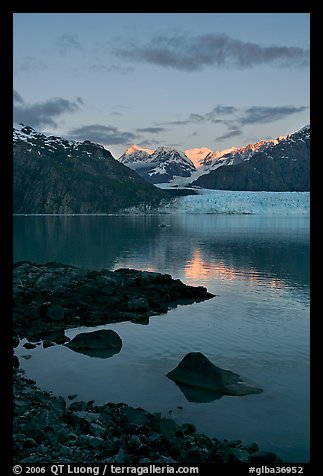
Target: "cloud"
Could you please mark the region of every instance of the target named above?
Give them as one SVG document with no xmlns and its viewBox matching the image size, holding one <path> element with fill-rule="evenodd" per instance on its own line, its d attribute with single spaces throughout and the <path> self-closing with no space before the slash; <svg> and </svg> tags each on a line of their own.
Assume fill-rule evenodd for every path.
<svg viewBox="0 0 323 476">
<path fill-rule="evenodd" d="M 156 134 L 163 132 L 165 132 L 167 129 L 160 127 L 149 127 L 145 128 L 140 128 L 136 129 L 136 131 L 145 133 Z"/>
<path fill-rule="evenodd" d="M 196 122 L 201 122 L 206 120 L 206 116 L 201 115 L 196 113 L 191 113 L 188 118 L 189 122 L 198 123 Z"/>
<path fill-rule="evenodd" d="M 78 39 L 78 35 L 76 33 L 72 32 L 67 32 L 60 36 L 60 37 L 58 41 L 58 45 L 61 56 L 65 56 L 70 52 L 74 50 L 83 51 L 83 49 Z"/>
<path fill-rule="evenodd" d="M 224 116 L 233 115 L 239 112 L 238 108 L 231 106 L 226 106 L 218 105 L 210 111 L 202 114 L 192 113 L 188 115 L 187 119 L 175 121 L 168 122 L 163 124 L 181 125 L 185 125 L 191 123 L 209 122 L 229 124 L 231 120 L 227 119 L 223 119 L 219 117 Z"/>
<path fill-rule="evenodd" d="M 275 106 L 271 107 L 265 106 L 254 106 L 245 110 L 245 111 L 238 120 L 239 124 L 244 125 L 258 123 L 260 122 L 263 123 L 273 122 L 282 119 L 287 116 L 304 111 L 308 108 L 304 106 L 297 107 L 293 106 Z"/>
<path fill-rule="evenodd" d="M 20 94 L 14 90 L 13 93 L 13 116 L 14 122 L 22 123 L 37 128 L 37 127 L 48 126 L 57 127 L 57 122 L 53 119 L 67 112 L 74 112 L 80 109 L 83 102 L 81 98 L 77 98 L 76 101 L 70 101 L 60 97 L 51 99 L 42 103 L 26 104 Z"/>
<path fill-rule="evenodd" d="M 125 132 L 119 131 L 117 127 L 111 126 L 106 126 L 98 124 L 93 124 L 84 126 L 74 129 L 69 132 L 69 138 L 77 140 L 90 140 L 97 143 L 109 145 L 114 144 L 127 145 L 132 142 L 134 142 L 136 137 L 133 133 L 129 132 Z"/>
<path fill-rule="evenodd" d="M 241 129 L 234 129 L 232 130 L 227 132 L 222 135 L 215 138 L 216 141 L 220 142 L 228 138 L 234 137 L 239 135 L 243 132 L 242 131 Z"/>
<path fill-rule="evenodd" d="M 236 107 L 230 106 L 217 105 L 217 106 L 213 108 L 212 113 L 221 115 L 222 114 L 224 115 L 236 113 L 235 112 L 239 110 Z"/>
<path fill-rule="evenodd" d="M 40 71 L 44 70 L 48 68 L 46 64 L 42 61 L 37 58 L 29 56 L 21 59 L 21 60 L 15 69 L 16 74 L 17 73 L 26 72 L 33 72 Z"/>
<path fill-rule="evenodd" d="M 260 65 L 269 65 L 275 67 L 304 67 L 309 65 L 309 51 L 300 47 L 288 46 L 264 46 L 256 43 L 246 42 L 233 38 L 224 34 L 210 34 L 195 36 L 184 35 L 172 36 L 161 36 L 153 38 L 150 43 L 142 46 L 133 43 L 115 49 L 111 52 L 122 59 L 154 64 L 159 66 L 188 72 L 199 71 L 206 67 L 214 66 L 219 68 L 230 67 L 241 69 L 251 68 Z"/>
<path fill-rule="evenodd" d="M 192 123 L 210 122 L 217 123 L 223 123 L 227 125 L 230 123 L 230 119 L 223 119 L 219 117 L 223 116 L 234 115 L 240 111 L 235 107 L 227 105 L 216 105 L 212 110 L 202 114 L 199 114 L 194 112 L 190 113 L 186 119 L 166 122 L 160 123 L 155 123 L 158 125 L 186 125 Z"/>
<path fill-rule="evenodd" d="M 15 90 L 13 90 L 13 100 L 14 104 L 23 104 L 24 102 L 24 101 L 21 95 Z"/>
<path fill-rule="evenodd" d="M 214 124 L 218 125 L 223 129 L 224 127 L 224 132 L 215 139 L 218 142 L 241 135 L 245 126 L 258 123 L 271 123 L 285 118 L 291 115 L 299 113 L 309 109 L 305 106 L 292 106 L 288 105 L 276 106 L 254 106 L 247 108 L 239 108 L 229 105 L 222 105 L 218 104 L 209 111 L 205 113 L 199 113 L 191 112 L 187 117 L 182 120 L 178 120 L 154 124 L 161 126 L 170 125 L 175 126 L 190 125 L 188 124 L 199 125 Z"/>
<path fill-rule="evenodd" d="M 131 66 L 109 65 L 99 64 L 93 64 L 86 66 L 82 67 L 82 70 L 85 71 L 97 73 L 108 74 L 118 74 L 125 75 L 131 73 L 135 71 L 135 68 Z"/>
<path fill-rule="evenodd" d="M 257 123 L 269 123 L 277 121 L 294 114 L 296 114 L 304 111 L 308 108 L 305 106 L 292 106 L 288 105 L 276 106 L 254 106 L 247 108 L 239 108 L 229 105 L 216 105 L 213 109 L 205 113 L 199 114 L 192 112 L 187 117 L 182 120 L 178 120 L 154 124 L 161 126 L 169 125 L 178 126 L 193 124 L 200 124 L 209 123 L 223 125 L 227 130 L 215 140 L 221 141 L 241 134 L 244 126 Z"/>
<path fill-rule="evenodd" d="M 179 120 L 163 122 L 159 123 L 154 123 L 157 124 L 158 126 L 169 125 L 184 125 L 189 124 L 193 121 L 189 119 L 185 119 L 187 120 Z"/>
</svg>

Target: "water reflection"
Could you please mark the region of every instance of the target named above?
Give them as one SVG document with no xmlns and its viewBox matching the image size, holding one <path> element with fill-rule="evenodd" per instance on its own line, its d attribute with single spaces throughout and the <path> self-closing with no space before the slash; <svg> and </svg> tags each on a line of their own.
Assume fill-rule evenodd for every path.
<svg viewBox="0 0 323 476">
<path fill-rule="evenodd" d="M 250 285 L 258 284 L 263 281 L 263 276 L 255 267 L 251 266 L 247 267 L 243 266 L 239 266 L 227 265 L 224 259 L 221 258 L 216 260 L 207 253 L 207 258 L 204 258 L 202 250 L 196 249 L 193 253 L 193 255 L 191 259 L 186 262 L 184 269 L 184 275 L 186 279 L 195 280 L 204 279 L 202 280 L 217 279 L 223 279 L 232 281 L 240 278 Z M 286 287 L 283 281 L 277 278 L 267 277 L 266 284 L 273 288 L 280 289 Z"/>
<path fill-rule="evenodd" d="M 140 246 L 142 238 L 147 235 L 152 239 L 160 230 L 156 227 L 149 226 L 149 215 L 139 223 L 131 217 L 87 216 L 15 216 L 14 221 L 14 261 L 25 259 L 38 262 L 59 261 L 89 268 L 112 268 L 116 258 L 129 250 L 129 244 L 134 252 Z"/>
<path fill-rule="evenodd" d="M 184 268 L 184 274 L 187 279 L 199 279 L 222 278 L 228 280 L 232 280 L 236 279 L 238 274 L 244 278 L 244 279 L 252 281 L 258 281 L 257 277 L 259 274 L 256 270 L 251 267 L 247 268 L 242 267 L 239 269 L 231 265 L 226 265 L 225 261 L 224 259 L 214 260 L 204 259 L 203 253 L 200 249 L 196 249 L 193 253 L 192 257 L 186 264 Z"/>
<path fill-rule="evenodd" d="M 185 397 L 187 401 L 197 403 L 208 403 L 212 401 L 217 400 L 223 397 L 223 393 L 220 393 L 210 390 L 194 386 L 192 386 L 178 382 L 173 382 L 181 391 Z"/>
<path fill-rule="evenodd" d="M 91 357 L 103 359 L 106 359 L 111 357 L 117 354 L 121 351 L 121 348 L 109 349 L 77 349 L 66 346 L 67 347 L 72 351 L 75 352 Z"/>
<path fill-rule="evenodd" d="M 14 259 L 41 262 L 56 261 L 95 269 L 128 267 L 170 273 L 175 277 L 197 283 L 214 279 L 223 279 L 228 280 L 243 279 L 250 284 L 264 282 L 273 288 L 295 287 L 308 297 L 309 287 L 309 225 L 308 218 L 295 217 L 219 216 L 214 215 L 202 216 L 173 216 L 148 216 L 66 216 L 14 217 Z M 167 224 L 161 228 L 160 224 Z"/>
</svg>

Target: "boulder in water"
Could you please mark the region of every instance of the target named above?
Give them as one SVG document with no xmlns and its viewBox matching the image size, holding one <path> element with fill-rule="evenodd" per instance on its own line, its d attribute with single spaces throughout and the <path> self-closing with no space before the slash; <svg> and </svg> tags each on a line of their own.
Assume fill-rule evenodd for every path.
<svg viewBox="0 0 323 476">
<path fill-rule="evenodd" d="M 224 395 L 234 395 L 239 396 L 258 393 L 262 392 L 262 389 L 255 387 L 244 382 L 239 375 L 229 370 L 225 370 L 215 365 L 200 352 L 191 352 L 184 357 L 175 369 L 167 373 L 167 377 L 174 381 L 182 390 L 182 387 L 186 389 L 184 393 L 185 396 L 189 395 L 193 398 L 187 397 L 190 401 L 209 401 L 211 400 L 198 400 L 200 396 L 195 400 L 194 396 L 197 392 L 187 392 L 187 386 L 194 387 L 198 389 L 204 389 L 214 393 L 214 399 L 219 398 Z M 208 391 L 208 399 L 210 395 Z"/>
<path fill-rule="evenodd" d="M 119 335 L 115 331 L 108 329 L 110 330 L 100 330 L 91 332 L 81 333 L 77 335 L 70 341 L 65 345 L 72 350 L 94 357 L 106 358 L 111 356 L 117 353 L 121 350 L 122 345 L 122 341 Z"/>
</svg>

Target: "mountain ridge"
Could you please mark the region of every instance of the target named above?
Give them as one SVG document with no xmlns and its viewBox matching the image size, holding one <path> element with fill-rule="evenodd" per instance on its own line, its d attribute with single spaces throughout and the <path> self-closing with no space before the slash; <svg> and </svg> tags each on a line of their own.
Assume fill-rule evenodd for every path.
<svg viewBox="0 0 323 476">
<path fill-rule="evenodd" d="M 170 199 L 168 194 L 148 183 L 132 170 L 113 158 L 112 154 L 101 145 L 88 141 L 78 142 L 36 132 L 33 128 L 22 124 L 13 129 L 13 189 L 13 213 L 115 213 L 133 207 L 139 207 L 148 208 L 157 206 L 164 200 Z"/>
<path fill-rule="evenodd" d="M 204 183 L 208 183 L 208 189 L 211 181 L 205 178 L 210 172 L 225 167 L 220 174 L 224 175 L 224 170 L 229 166 L 236 166 L 250 160 L 255 154 L 263 152 L 268 157 L 271 149 L 301 131 L 310 131 L 310 125 L 306 125 L 301 130 L 285 136 L 279 136 L 275 139 L 265 139 L 239 147 L 234 146 L 220 151 L 212 151 L 206 147 L 187 149 L 183 152 L 170 147 L 158 147 L 154 152 L 150 153 L 151 149 L 146 149 L 136 145 L 130 147 L 118 160 L 134 170 L 149 182 L 154 183 L 161 188 L 166 186 L 175 187 L 200 186 Z M 238 179 L 234 181 L 239 191 L 241 186 Z M 234 174 L 238 174 L 240 169 L 235 169 Z M 247 187 L 251 187 L 254 185 L 248 183 Z M 242 174 L 245 167 L 242 167 Z M 278 173 L 277 166 L 275 171 Z M 283 188 L 282 183 L 279 187 Z M 266 173 L 270 173 L 269 169 Z M 259 180 L 255 180 L 258 184 Z M 225 187 L 224 183 L 221 187 Z"/>
<path fill-rule="evenodd" d="M 159 146 L 152 154 L 148 154 L 144 149 L 136 150 L 130 153 L 124 153 L 118 160 L 123 164 L 134 170 L 147 181 L 154 184 L 167 182 L 171 180 L 175 177 L 190 177 L 192 173 L 196 169 L 193 163 L 183 152 L 167 146 Z M 126 150 L 132 150 L 132 146 Z"/>
<path fill-rule="evenodd" d="M 239 156 L 235 163 L 230 163 L 230 160 L 234 162 L 234 157 L 229 157 L 229 161 L 223 166 L 217 167 L 214 161 L 212 170 L 212 164 L 207 173 L 200 175 L 197 179 L 192 181 L 190 185 L 204 188 L 224 190 L 235 190 L 240 191 L 244 190 L 255 191 L 310 191 L 310 125 L 307 125 L 298 131 L 267 145 L 258 142 L 259 146 L 251 153 L 242 158 Z"/>
</svg>

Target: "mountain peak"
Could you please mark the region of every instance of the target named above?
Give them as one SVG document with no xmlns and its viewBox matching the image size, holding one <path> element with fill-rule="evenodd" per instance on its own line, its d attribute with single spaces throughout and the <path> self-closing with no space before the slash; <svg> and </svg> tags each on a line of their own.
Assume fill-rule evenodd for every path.
<svg viewBox="0 0 323 476">
<path fill-rule="evenodd" d="M 309 167 L 310 161 L 310 126 L 305 126 L 300 130 L 285 137 L 279 137 L 275 139 L 262 140 L 238 149 L 234 152 L 213 160 L 209 160 L 199 172 L 199 176 L 189 184 L 190 185 L 214 189 L 260 191 L 309 191 L 310 187 Z"/>
<path fill-rule="evenodd" d="M 200 148 L 196 148 L 188 149 L 184 151 L 185 155 L 191 160 L 196 168 L 201 167 L 203 161 L 207 155 L 213 152 L 212 150 L 206 147 L 202 147 Z"/>
<path fill-rule="evenodd" d="M 150 155 L 151 154 L 155 151 L 154 150 L 146 148 L 141 147 L 136 144 L 132 144 L 125 152 L 124 155 L 130 155 L 136 152 L 141 151 L 145 152 Z"/>
</svg>

